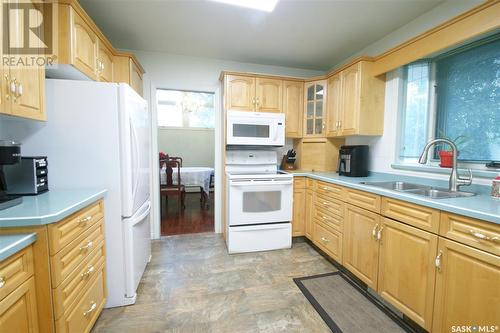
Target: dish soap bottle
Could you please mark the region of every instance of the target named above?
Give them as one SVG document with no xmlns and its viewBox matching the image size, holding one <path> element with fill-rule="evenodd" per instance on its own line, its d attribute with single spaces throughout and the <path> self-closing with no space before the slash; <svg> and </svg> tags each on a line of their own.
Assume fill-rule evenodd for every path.
<svg viewBox="0 0 500 333">
<path fill-rule="evenodd" d="M 492 182 L 492 186 L 491 195 L 493 198 L 500 199 L 500 176 L 497 176 Z"/>
</svg>

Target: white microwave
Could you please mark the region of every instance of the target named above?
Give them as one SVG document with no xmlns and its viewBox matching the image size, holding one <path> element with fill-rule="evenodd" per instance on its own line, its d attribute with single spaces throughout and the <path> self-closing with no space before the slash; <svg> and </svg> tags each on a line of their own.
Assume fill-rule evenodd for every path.
<svg viewBox="0 0 500 333">
<path fill-rule="evenodd" d="M 285 113 L 269 113 L 249 112 L 233 111 L 229 110 L 227 113 L 227 138 L 226 145 L 233 145 L 266 146 L 284 146 L 285 142 Z"/>
</svg>

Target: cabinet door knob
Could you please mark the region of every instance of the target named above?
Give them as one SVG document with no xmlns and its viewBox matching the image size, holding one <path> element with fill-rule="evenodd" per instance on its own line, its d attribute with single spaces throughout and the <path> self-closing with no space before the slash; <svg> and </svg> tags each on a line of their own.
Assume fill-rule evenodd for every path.
<svg viewBox="0 0 500 333">
<path fill-rule="evenodd" d="M 1 278 L 0 276 L 0 288 L 4 287 L 4 286 L 6 283 L 6 277 L 2 276 Z"/>
<path fill-rule="evenodd" d="M 377 224 L 373 227 L 372 232 L 372 236 L 376 241 L 377 239 L 377 230 L 379 226 L 379 224 Z"/>
<path fill-rule="evenodd" d="M 439 272 L 440 270 L 441 272 L 441 261 L 443 254 L 442 250 L 441 252 L 440 250 L 439 252 L 435 259 L 435 266 Z"/>
<path fill-rule="evenodd" d="M 330 240 L 324 237 L 321 237 L 321 241 L 325 243 L 328 243 L 329 241 Z"/>
<path fill-rule="evenodd" d="M 377 234 L 377 240 L 380 241 L 382 236 L 382 230 L 385 228 L 382 226 L 378 229 Z"/>
</svg>

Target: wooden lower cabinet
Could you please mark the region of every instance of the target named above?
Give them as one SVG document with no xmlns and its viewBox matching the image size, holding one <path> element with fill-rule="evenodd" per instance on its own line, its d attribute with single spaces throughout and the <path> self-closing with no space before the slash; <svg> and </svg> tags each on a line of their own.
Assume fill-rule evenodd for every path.
<svg viewBox="0 0 500 333">
<path fill-rule="evenodd" d="M 314 193 L 313 189 L 307 188 L 305 196 L 305 236 L 311 240 L 313 239 L 314 231 L 314 219 L 313 221 L 314 215 Z"/>
<path fill-rule="evenodd" d="M 436 275 L 436 286 L 433 324 L 432 332 L 453 332 L 453 327 L 464 326 L 495 327 L 500 326 L 500 257 L 444 238 L 439 238 L 438 252 L 440 267 Z M 492 330 L 482 332 L 495 332 Z"/>
<path fill-rule="evenodd" d="M 38 326 L 37 304 L 36 300 L 35 283 L 34 277 L 31 277 L 22 284 L 0 302 L 0 332 L 31 333 L 36 333 L 39 331 Z"/>
<path fill-rule="evenodd" d="M 305 208 L 306 192 L 306 188 L 294 188 L 293 199 L 293 206 L 292 229 L 292 236 L 296 237 L 297 236 L 305 236 L 305 217 L 306 213 Z"/>
<path fill-rule="evenodd" d="M 371 288 L 377 291 L 378 271 L 379 243 L 375 237 L 377 229 L 380 225 L 380 215 L 346 203 L 345 208 L 344 216 L 343 265 L 352 273 Z"/>
<path fill-rule="evenodd" d="M 429 331 L 431 330 L 436 269 L 434 263 L 437 250 L 438 236 L 430 233 L 387 218 L 383 218 L 380 241 L 380 251 L 378 277 L 378 287 L 377 292 L 385 299 L 422 327 Z"/>
</svg>

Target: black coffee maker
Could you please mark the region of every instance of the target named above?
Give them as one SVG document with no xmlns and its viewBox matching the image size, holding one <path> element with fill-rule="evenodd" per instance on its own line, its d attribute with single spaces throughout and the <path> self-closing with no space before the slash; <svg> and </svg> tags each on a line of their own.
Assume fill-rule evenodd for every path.
<svg viewBox="0 0 500 333">
<path fill-rule="evenodd" d="M 337 171 L 340 175 L 352 177 L 364 177 L 368 176 L 368 150 L 369 150 L 367 145 L 351 145 L 349 146 L 341 146 L 339 152 L 339 156 L 338 169 Z"/>
<path fill-rule="evenodd" d="M 0 210 L 8 208 L 22 203 L 22 197 L 17 195 L 10 195 L 6 194 L 7 186 L 5 176 L 3 170 L 3 165 L 11 165 L 19 163 L 21 159 L 21 145 L 12 141 L 0 140 Z"/>
</svg>

